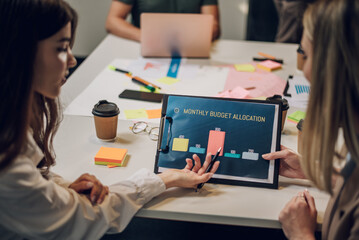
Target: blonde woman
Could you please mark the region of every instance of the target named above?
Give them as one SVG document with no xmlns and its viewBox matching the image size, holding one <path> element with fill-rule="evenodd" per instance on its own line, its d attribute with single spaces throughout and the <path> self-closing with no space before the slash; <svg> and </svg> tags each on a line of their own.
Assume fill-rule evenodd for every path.
<svg viewBox="0 0 359 240">
<path fill-rule="evenodd" d="M 359 239 L 359 165 L 359 123 L 359 0 L 322 0 L 309 7 L 304 16 L 304 34 L 301 42 L 304 52 L 304 74 L 311 83 L 311 90 L 308 108 L 304 126 L 303 153 L 299 160 L 299 156 L 291 150 L 284 148 L 279 152 L 263 155 L 269 160 L 281 157 L 281 174 L 290 177 L 308 177 L 317 187 L 326 191 L 332 195 L 324 217 L 322 232 L 322 239 Z M 280 214 L 279 218 L 286 236 L 290 239 L 315 239 L 314 234 L 317 214 L 314 200 L 307 190 L 296 195 L 284 208 Z M 343 129 L 345 144 L 349 153 L 340 159 L 345 162 L 345 166 L 340 171 L 336 171 L 333 165 L 334 156 L 338 154 L 335 149 L 339 128 Z"/>
</svg>

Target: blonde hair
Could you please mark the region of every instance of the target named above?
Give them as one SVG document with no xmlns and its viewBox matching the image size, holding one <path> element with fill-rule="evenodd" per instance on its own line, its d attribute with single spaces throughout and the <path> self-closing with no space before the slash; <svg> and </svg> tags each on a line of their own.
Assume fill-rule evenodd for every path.
<svg viewBox="0 0 359 240">
<path fill-rule="evenodd" d="M 331 179 L 334 172 L 333 163 L 333 158 L 336 153 L 335 147 L 338 136 L 339 128 L 343 129 L 345 144 L 354 161 L 359 165 L 359 49 L 359 1 L 353 0 L 324 0 L 316 3 L 308 8 L 304 16 L 304 32 L 312 42 L 313 52 L 311 80 L 311 92 L 303 132 L 303 142 L 302 167 L 307 177 L 315 183 L 317 187 L 332 193 Z"/>
</svg>

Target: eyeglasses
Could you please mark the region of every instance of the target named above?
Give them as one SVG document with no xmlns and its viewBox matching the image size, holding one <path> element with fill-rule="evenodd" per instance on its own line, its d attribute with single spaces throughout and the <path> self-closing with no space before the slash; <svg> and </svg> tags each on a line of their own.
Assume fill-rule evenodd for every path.
<svg viewBox="0 0 359 240">
<path fill-rule="evenodd" d="M 151 140 L 156 141 L 158 140 L 159 132 L 159 127 L 153 127 L 149 126 L 147 122 L 140 121 L 135 123 L 134 124 L 131 128 L 130 126 L 130 128 L 134 134 L 138 134 L 143 132 L 148 133 Z"/>
</svg>

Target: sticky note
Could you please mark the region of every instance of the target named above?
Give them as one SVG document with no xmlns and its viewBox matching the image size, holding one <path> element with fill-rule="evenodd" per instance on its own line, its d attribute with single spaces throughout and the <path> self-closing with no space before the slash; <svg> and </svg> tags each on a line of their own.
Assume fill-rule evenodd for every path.
<svg viewBox="0 0 359 240">
<path fill-rule="evenodd" d="M 297 111 L 293 113 L 288 116 L 288 120 L 290 120 L 296 123 L 298 123 L 300 120 L 305 118 L 306 113 L 301 111 Z"/>
<path fill-rule="evenodd" d="M 275 70 L 280 69 L 282 68 L 282 64 L 269 60 L 265 60 L 267 61 L 264 61 L 258 64 L 257 65 L 258 68 L 265 70 L 270 72 Z"/>
<path fill-rule="evenodd" d="M 147 115 L 148 119 L 161 118 L 161 109 L 155 109 L 151 110 L 146 110 Z"/>
<path fill-rule="evenodd" d="M 143 86 L 140 86 L 140 91 L 145 92 L 151 92 L 151 91 Z M 154 93 L 160 93 L 160 89 L 156 88 L 155 89 Z"/>
<path fill-rule="evenodd" d="M 180 138 L 174 138 L 173 142 L 172 151 L 179 151 L 186 152 L 188 148 L 189 140 L 190 139 Z"/>
<path fill-rule="evenodd" d="M 106 165 L 117 166 L 121 166 L 124 164 L 127 154 L 127 149 L 115 148 L 105 147 L 101 147 L 99 151 L 97 153 L 94 159 L 96 165 Z"/>
<path fill-rule="evenodd" d="M 145 109 L 143 107 L 142 109 L 126 110 L 124 110 L 124 112 L 127 120 L 128 119 L 134 119 L 143 118 L 147 118 L 147 114 Z"/>
<path fill-rule="evenodd" d="M 157 81 L 161 83 L 168 84 L 166 85 L 171 85 L 179 81 L 179 79 L 170 77 L 164 77 L 157 80 Z"/>
<path fill-rule="evenodd" d="M 108 168 L 114 168 L 119 166 L 113 165 L 107 165 Z"/>
<path fill-rule="evenodd" d="M 253 72 L 255 71 L 255 67 L 251 64 L 234 64 L 234 66 L 237 71 L 246 72 Z"/>
</svg>

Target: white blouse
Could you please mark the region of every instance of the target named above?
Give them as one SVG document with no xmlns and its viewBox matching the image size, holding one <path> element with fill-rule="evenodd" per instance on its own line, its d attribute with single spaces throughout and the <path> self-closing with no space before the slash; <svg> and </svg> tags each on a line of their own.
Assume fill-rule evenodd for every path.
<svg viewBox="0 0 359 240">
<path fill-rule="evenodd" d="M 71 183 L 66 181 L 56 174 L 50 173 L 49 180 L 43 178 L 36 166 L 44 156 L 29 133 L 29 142 L 26 151 L 20 155 L 5 169 L 0 171 L 0 239 L 19 239 L 23 238 L 36 239 L 97 239 L 106 233 L 122 232 L 137 211 L 146 203 L 156 196 L 165 191 L 165 185 L 160 177 L 146 169 L 141 169 L 128 179 L 119 183 L 109 186 L 110 193 L 100 205 L 92 204 L 85 195 L 79 194 L 67 186 Z"/>
</svg>

